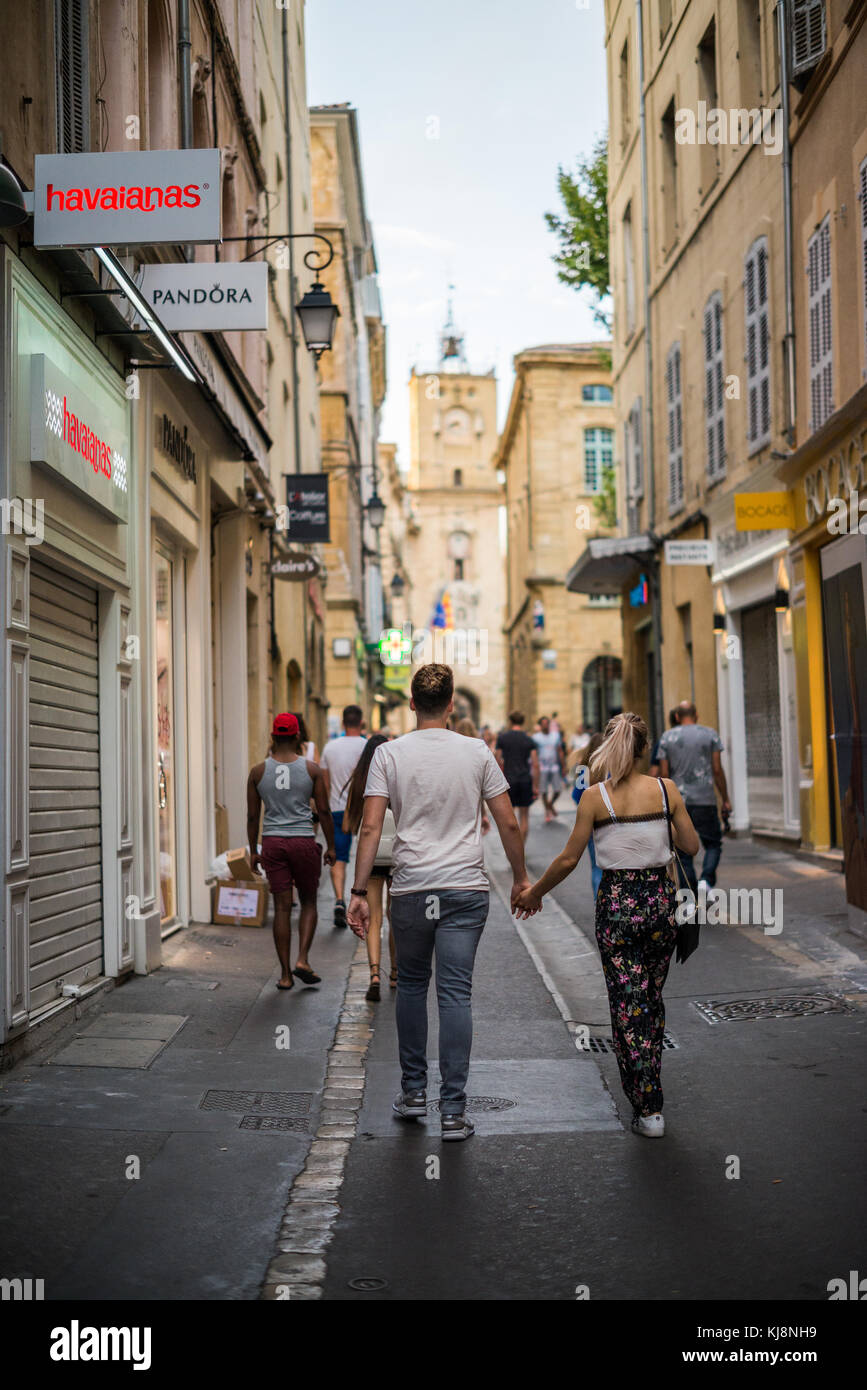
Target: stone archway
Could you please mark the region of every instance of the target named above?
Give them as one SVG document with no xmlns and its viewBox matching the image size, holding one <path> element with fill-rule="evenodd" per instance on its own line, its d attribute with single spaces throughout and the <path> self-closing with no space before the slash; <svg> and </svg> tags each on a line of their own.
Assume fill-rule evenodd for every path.
<svg viewBox="0 0 867 1390">
<path fill-rule="evenodd" d="M 465 688 L 456 688 L 454 695 L 455 710 L 454 715 L 454 722 L 464 718 L 470 718 L 478 729 L 479 726 L 480 704 L 478 696 L 473 692 Z"/>
<path fill-rule="evenodd" d="M 602 731 L 610 718 L 622 710 L 622 663 L 619 657 L 605 655 L 598 656 L 588 663 L 582 675 L 582 690 L 583 722 L 588 729 Z"/>
</svg>

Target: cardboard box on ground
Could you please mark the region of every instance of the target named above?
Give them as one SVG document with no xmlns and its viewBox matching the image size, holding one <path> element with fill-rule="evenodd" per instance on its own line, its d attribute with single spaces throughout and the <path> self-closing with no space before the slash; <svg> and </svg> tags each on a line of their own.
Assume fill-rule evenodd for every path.
<svg viewBox="0 0 867 1390">
<path fill-rule="evenodd" d="M 226 858 L 232 877 L 218 880 L 213 888 L 212 907 L 212 924 L 258 927 L 263 926 L 267 913 L 269 891 L 267 881 L 254 871 L 250 863 L 248 851 L 244 848 L 226 851 Z"/>
</svg>

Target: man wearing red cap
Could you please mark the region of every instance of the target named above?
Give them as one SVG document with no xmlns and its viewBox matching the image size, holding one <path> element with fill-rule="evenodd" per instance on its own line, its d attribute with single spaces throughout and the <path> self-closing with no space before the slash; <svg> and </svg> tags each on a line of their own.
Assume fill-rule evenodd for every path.
<svg viewBox="0 0 867 1390">
<path fill-rule="evenodd" d="M 262 864 L 274 898 L 274 938 L 282 972 L 277 988 L 288 990 L 294 985 L 291 963 L 291 915 L 293 887 L 297 887 L 300 902 L 298 959 L 293 973 L 306 984 L 318 984 L 321 978 L 310 969 L 308 953 L 317 925 L 317 894 L 321 868 L 321 847 L 317 841 L 311 803 L 313 799 L 326 840 L 325 864 L 332 865 L 335 858 L 334 829 L 323 772 L 316 763 L 303 757 L 297 717 L 289 712 L 276 715 L 272 728 L 272 746 L 269 758 L 250 769 L 247 788 L 248 812 L 247 826 L 252 868 Z M 258 853 L 259 823 L 263 804 L 265 812 L 262 827 L 262 854 Z"/>
</svg>

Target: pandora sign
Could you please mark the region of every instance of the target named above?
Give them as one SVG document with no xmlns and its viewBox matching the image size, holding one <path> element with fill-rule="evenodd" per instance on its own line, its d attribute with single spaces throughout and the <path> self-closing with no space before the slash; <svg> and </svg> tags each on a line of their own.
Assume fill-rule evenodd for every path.
<svg viewBox="0 0 867 1390">
<path fill-rule="evenodd" d="M 147 265 L 142 268 L 138 281 L 141 292 L 166 328 L 171 331 L 197 330 L 218 331 L 268 329 L 268 266 L 265 262 L 249 263 L 218 262 Z"/>
<path fill-rule="evenodd" d="M 35 159 L 34 218 L 34 245 L 41 247 L 78 247 L 209 242 L 221 240 L 220 151 L 196 149 L 121 153 L 37 155 Z"/>
</svg>

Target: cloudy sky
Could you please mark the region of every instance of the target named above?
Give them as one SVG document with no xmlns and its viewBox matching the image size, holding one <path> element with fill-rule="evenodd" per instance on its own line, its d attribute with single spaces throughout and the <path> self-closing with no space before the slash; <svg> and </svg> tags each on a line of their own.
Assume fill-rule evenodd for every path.
<svg viewBox="0 0 867 1390">
<path fill-rule="evenodd" d="M 455 318 L 464 335 L 471 369 L 497 368 L 501 422 L 511 390 L 513 354 L 528 346 L 599 338 L 587 298 L 559 284 L 551 258 L 557 243 L 542 220 L 545 210 L 558 211 L 557 165 L 572 167 L 606 128 L 603 0 L 388 0 L 307 0 L 308 92 L 311 105 L 348 101 L 358 110 L 367 210 L 374 229 L 389 347 L 389 385 L 381 438 L 396 440 L 406 466 L 408 429 L 407 380 L 411 365 L 434 362 L 450 284 L 454 283 Z"/>
</svg>

